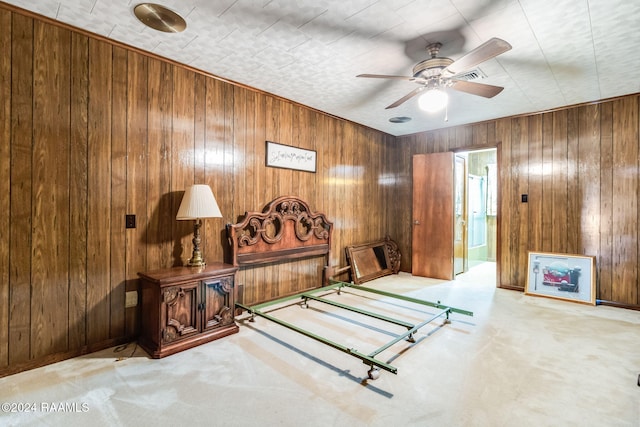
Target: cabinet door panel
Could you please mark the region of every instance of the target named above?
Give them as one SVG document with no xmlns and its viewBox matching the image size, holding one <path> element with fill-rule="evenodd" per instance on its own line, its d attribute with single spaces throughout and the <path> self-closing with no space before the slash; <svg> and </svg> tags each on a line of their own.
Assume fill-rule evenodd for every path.
<svg viewBox="0 0 640 427">
<path fill-rule="evenodd" d="M 199 282 L 192 282 L 165 288 L 163 291 L 163 305 L 162 322 L 163 326 L 162 339 L 163 343 L 170 343 L 190 336 L 199 332 L 198 300 L 198 292 Z"/>
<path fill-rule="evenodd" d="M 204 281 L 204 323 L 203 330 L 205 330 L 228 325 L 233 323 L 233 276 L 229 276 L 216 279 Z"/>
</svg>

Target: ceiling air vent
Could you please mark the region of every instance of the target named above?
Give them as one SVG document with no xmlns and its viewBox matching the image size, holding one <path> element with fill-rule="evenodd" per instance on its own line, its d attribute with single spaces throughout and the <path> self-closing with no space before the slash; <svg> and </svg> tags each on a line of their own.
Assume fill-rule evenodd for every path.
<svg viewBox="0 0 640 427">
<path fill-rule="evenodd" d="M 459 74 L 455 76 L 455 80 L 471 81 L 483 79 L 487 77 L 479 68 L 477 68 L 468 71 L 464 73 Z"/>
</svg>

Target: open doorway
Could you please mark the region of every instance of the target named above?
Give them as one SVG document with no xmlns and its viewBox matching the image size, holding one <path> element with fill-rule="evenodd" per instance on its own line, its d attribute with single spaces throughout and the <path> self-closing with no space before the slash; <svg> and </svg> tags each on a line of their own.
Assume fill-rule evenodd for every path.
<svg viewBox="0 0 640 427">
<path fill-rule="evenodd" d="M 412 256 L 412 275 L 448 280 L 457 279 L 457 275 L 466 275 L 475 271 L 478 266 L 484 266 L 483 272 L 488 269 L 493 272 L 493 281 L 497 283 L 496 261 L 499 257 L 499 252 L 496 244 L 498 235 L 497 168 L 499 163 L 498 148 L 490 149 L 440 152 L 427 154 L 417 154 L 413 156 Z M 483 184 L 474 183 L 480 191 L 473 194 L 469 204 L 468 179 L 476 180 L 479 176 Z M 469 218 L 474 221 L 471 237 L 467 231 Z M 456 169 L 464 171 L 461 175 Z"/>
<path fill-rule="evenodd" d="M 497 197 L 497 148 L 492 148 L 469 151 L 457 152 L 455 156 L 463 156 L 466 160 L 466 210 L 465 214 L 466 236 L 465 273 L 472 270 L 479 271 L 495 271 L 495 265 L 497 257 L 497 216 L 498 212 Z"/>
</svg>

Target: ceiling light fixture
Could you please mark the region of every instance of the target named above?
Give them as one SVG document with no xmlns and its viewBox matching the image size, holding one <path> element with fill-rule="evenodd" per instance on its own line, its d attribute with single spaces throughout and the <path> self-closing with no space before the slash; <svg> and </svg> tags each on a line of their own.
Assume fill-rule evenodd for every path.
<svg viewBox="0 0 640 427">
<path fill-rule="evenodd" d="M 156 30 L 169 33 L 176 33 L 184 31 L 186 28 L 186 22 L 181 16 L 169 9 L 161 5 L 150 3 L 144 3 L 134 6 L 134 15 L 145 25 Z"/>
<path fill-rule="evenodd" d="M 447 93 L 442 90 L 438 89 L 428 89 L 425 93 L 420 96 L 418 100 L 419 107 L 423 110 L 431 113 L 440 111 L 446 107 L 448 102 L 448 97 Z"/>
<path fill-rule="evenodd" d="M 409 117 L 404 116 L 401 116 L 397 117 L 393 117 L 389 119 L 389 122 L 394 123 L 405 123 L 411 121 L 411 118 Z"/>
</svg>

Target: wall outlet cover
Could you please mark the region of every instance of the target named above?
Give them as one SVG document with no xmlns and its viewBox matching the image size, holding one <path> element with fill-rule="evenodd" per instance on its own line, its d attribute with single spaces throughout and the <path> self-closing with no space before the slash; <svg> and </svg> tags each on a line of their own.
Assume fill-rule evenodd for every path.
<svg viewBox="0 0 640 427">
<path fill-rule="evenodd" d="M 138 292 L 136 291 L 127 291 L 125 294 L 125 308 L 129 308 L 137 306 L 138 302 Z"/>
</svg>

